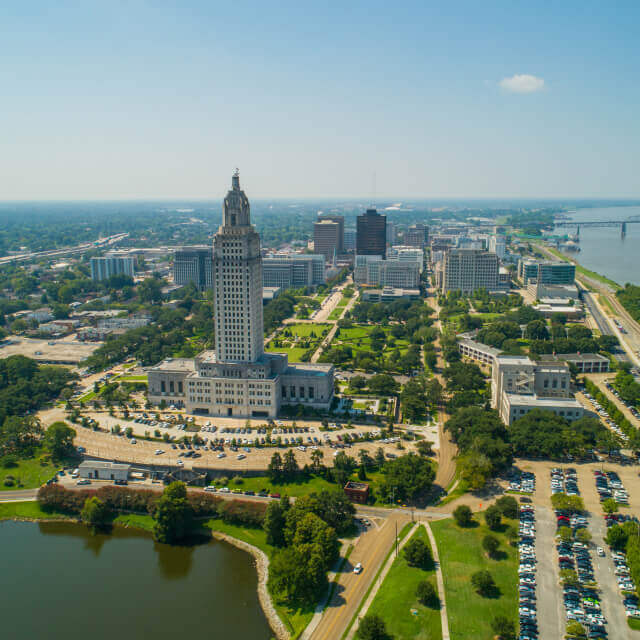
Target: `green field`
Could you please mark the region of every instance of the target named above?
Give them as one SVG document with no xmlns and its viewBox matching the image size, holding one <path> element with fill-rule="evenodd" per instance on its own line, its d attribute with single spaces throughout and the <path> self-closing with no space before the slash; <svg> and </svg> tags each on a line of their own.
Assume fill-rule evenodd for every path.
<svg viewBox="0 0 640 640">
<path fill-rule="evenodd" d="M 59 512 L 44 512 L 36 501 L 30 501 L 28 502 L 18 502 L 0 503 L 0 521 L 5 520 L 19 520 L 24 519 L 29 520 L 52 519 L 50 520 L 61 519 L 68 519 L 68 516 Z"/>
<path fill-rule="evenodd" d="M 52 463 L 50 454 L 41 449 L 31 458 L 16 459 L 17 466 L 8 468 L 0 467 L 0 491 L 6 491 L 37 488 L 55 475 L 60 466 Z M 6 486 L 5 482 L 11 475 L 14 480 L 14 486 Z"/>
<path fill-rule="evenodd" d="M 518 605 L 518 575 L 517 571 L 518 559 L 517 549 L 509 545 L 504 534 L 491 532 L 484 524 L 482 514 L 476 513 L 475 520 L 479 523 L 477 527 L 461 528 L 456 525 L 453 519 L 440 520 L 432 523 L 432 529 L 438 546 L 441 566 L 443 573 L 451 640 L 466 640 L 470 638 L 477 640 L 492 640 L 494 636 L 490 623 L 497 615 L 503 615 L 517 623 Z M 489 570 L 499 589 L 499 595 L 494 598 L 484 598 L 477 594 L 471 584 L 471 575 L 478 570 Z M 499 559 L 489 559 L 481 546 L 482 538 L 490 532 L 500 539 L 503 557 Z"/>
<path fill-rule="evenodd" d="M 439 640 L 442 636 L 439 608 L 426 607 L 417 601 L 415 594 L 418 583 L 426 579 L 436 585 L 435 570 L 433 566 L 426 570 L 409 566 L 401 552 L 399 556 L 394 562 L 372 603 L 368 613 L 378 615 L 385 621 L 387 630 L 395 640 Z M 420 539 L 429 545 L 428 535 L 425 528 L 421 526 L 412 537 Z"/>
<path fill-rule="evenodd" d="M 305 324 L 288 324 L 281 328 L 273 339 L 266 346 L 266 351 L 273 352 L 286 353 L 291 362 L 301 362 L 304 354 L 308 351 L 315 351 L 319 345 L 323 338 L 323 331 L 331 329 L 331 325 L 326 323 L 314 324 L 309 323 Z M 290 332 L 292 335 L 285 335 L 285 331 Z M 315 337 L 310 336 L 313 333 Z"/>
<path fill-rule="evenodd" d="M 371 341 L 370 334 L 379 325 L 357 325 L 349 328 L 341 328 L 338 335 L 332 340 L 331 346 L 334 347 L 338 345 L 347 345 L 351 347 L 354 352 L 369 352 L 371 349 Z M 405 354 L 409 345 L 409 341 L 405 339 L 396 339 L 393 349 L 399 349 L 401 354 Z M 382 327 L 387 337 L 392 328 L 388 327 Z M 386 346 L 385 351 L 389 351 L 390 347 Z"/>
<path fill-rule="evenodd" d="M 323 478 L 313 475 L 306 479 L 301 479 L 296 481 L 281 483 L 271 482 L 267 476 L 246 477 L 242 477 L 242 483 L 238 484 L 230 478 L 226 485 L 231 489 L 239 489 L 243 491 L 253 491 L 258 492 L 265 489 L 268 493 L 278 493 L 282 495 L 288 495 L 292 497 L 296 497 L 324 490 L 339 490 L 338 486 L 329 482 Z M 324 463 L 329 463 L 329 460 L 325 460 Z M 214 484 L 219 484 L 214 481 Z"/>
</svg>

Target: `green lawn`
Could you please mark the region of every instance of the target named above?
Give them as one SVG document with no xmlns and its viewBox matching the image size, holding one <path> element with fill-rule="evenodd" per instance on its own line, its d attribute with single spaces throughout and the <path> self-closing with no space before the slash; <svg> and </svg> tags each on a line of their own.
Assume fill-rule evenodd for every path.
<svg viewBox="0 0 640 640">
<path fill-rule="evenodd" d="M 395 640 L 439 640 L 442 636 L 439 608 L 426 607 L 417 601 L 415 594 L 418 583 L 426 579 L 436 585 L 435 570 L 432 566 L 427 570 L 408 566 L 402 551 L 395 561 L 376 595 L 368 613 L 378 615 L 385 621 L 387 630 Z M 423 540 L 429 547 L 428 535 L 425 528 L 421 526 L 412 537 Z"/>
<path fill-rule="evenodd" d="M 490 626 L 492 619 L 502 614 L 517 623 L 518 599 L 517 549 L 510 546 L 503 534 L 493 534 L 500 539 L 503 558 L 495 560 L 487 557 L 481 546 L 481 542 L 484 536 L 491 533 L 485 525 L 482 514 L 475 514 L 475 520 L 480 524 L 472 528 L 459 528 L 452 519 L 439 520 L 431 524 L 437 542 L 444 581 L 451 640 L 466 640 L 470 638 L 477 640 L 492 640 L 494 636 Z M 484 598 L 477 594 L 471 585 L 471 575 L 478 570 L 489 570 L 501 592 L 497 598 Z"/>
<path fill-rule="evenodd" d="M 331 325 L 324 323 L 319 324 L 288 324 L 278 331 L 277 335 L 266 346 L 266 351 L 273 352 L 286 353 L 291 362 L 301 362 L 304 354 L 311 349 L 312 353 L 319 345 L 323 337 L 322 332 L 331 328 Z M 310 343 L 308 347 L 297 346 L 299 340 L 308 339 L 313 332 L 317 338 L 310 338 Z M 274 343 L 275 339 L 289 344 L 289 346 L 276 346 Z M 285 336 L 283 332 L 287 330 L 291 332 L 292 336 Z"/>
<path fill-rule="evenodd" d="M 250 490 L 258 492 L 264 489 L 270 493 L 278 493 L 282 495 L 286 494 L 292 497 L 296 497 L 324 490 L 335 490 L 339 489 L 338 485 L 329 482 L 323 478 L 316 476 L 311 476 L 309 479 L 296 481 L 288 483 L 272 483 L 267 476 L 257 476 L 255 477 L 243 477 L 242 484 L 236 484 L 233 480 L 229 479 L 228 485 L 230 489 L 236 488 L 245 491 Z"/>
<path fill-rule="evenodd" d="M 302 355 L 306 353 L 307 349 L 304 348 L 294 347 L 287 348 L 283 347 L 273 347 L 272 348 L 270 344 L 266 347 L 266 351 L 271 352 L 279 353 L 283 353 L 287 354 L 289 362 L 301 362 Z"/>
<path fill-rule="evenodd" d="M 118 377 L 118 381 L 121 382 L 147 382 L 149 376 L 145 375 L 132 375 L 130 376 L 122 376 Z"/>
<path fill-rule="evenodd" d="M 17 466 L 9 468 L 0 467 L 0 491 L 6 491 L 36 488 L 40 486 L 55 475 L 60 466 L 52 463 L 50 454 L 41 449 L 39 449 L 32 458 L 17 459 Z M 9 476 L 13 476 L 14 480 L 14 486 L 6 486 L 5 481 Z"/>
<path fill-rule="evenodd" d="M 29 519 L 33 520 L 44 519 L 68 519 L 69 516 L 60 512 L 46 512 L 41 509 L 37 501 L 29 501 L 27 502 L 18 502 L 0 503 L 0 520 Z"/>
</svg>

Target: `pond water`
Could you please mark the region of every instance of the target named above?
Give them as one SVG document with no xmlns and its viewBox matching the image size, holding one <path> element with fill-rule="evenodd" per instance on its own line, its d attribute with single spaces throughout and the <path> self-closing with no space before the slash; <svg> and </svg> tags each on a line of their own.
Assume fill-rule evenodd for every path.
<svg viewBox="0 0 640 640">
<path fill-rule="evenodd" d="M 252 556 L 226 543 L 209 540 L 199 545 L 174 547 L 155 543 L 147 532 L 117 527 L 108 535 L 91 535 L 85 526 L 69 523 L 41 523 L 1 522 L 0 530 L 0 635 L 8 640 L 125 640 L 193 638 L 247 639 L 268 640 L 273 637 L 256 595 L 257 577 Z"/>
</svg>

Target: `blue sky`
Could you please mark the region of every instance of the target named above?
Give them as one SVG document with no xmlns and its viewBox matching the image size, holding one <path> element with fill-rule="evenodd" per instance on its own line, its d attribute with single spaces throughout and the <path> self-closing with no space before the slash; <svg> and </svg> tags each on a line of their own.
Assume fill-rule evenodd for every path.
<svg viewBox="0 0 640 640">
<path fill-rule="evenodd" d="M 636 2 L 403 2 L 132 2 L 3 2 L 0 11 L 0 199 L 78 199 L 192 197 L 219 198 L 226 190 L 232 169 L 239 165 L 243 183 L 251 197 L 338 197 L 371 195 L 374 172 L 378 197 L 640 197 L 640 44 L 640 4 Z"/>
</svg>

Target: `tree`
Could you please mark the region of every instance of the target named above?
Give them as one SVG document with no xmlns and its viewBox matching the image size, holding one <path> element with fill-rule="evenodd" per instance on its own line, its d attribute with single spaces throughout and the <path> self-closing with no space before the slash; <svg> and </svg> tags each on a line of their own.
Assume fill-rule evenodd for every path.
<svg viewBox="0 0 640 640">
<path fill-rule="evenodd" d="M 468 485 L 470 489 L 476 491 L 483 488 L 493 473 L 494 468 L 490 459 L 482 453 L 475 451 L 471 451 L 465 455 L 459 457 L 458 462 L 462 480 Z"/>
<path fill-rule="evenodd" d="M 283 546 L 285 542 L 284 534 L 285 516 L 282 506 L 280 502 L 272 501 L 268 505 L 265 514 L 263 526 L 266 534 L 266 540 L 268 544 L 277 547 Z"/>
<path fill-rule="evenodd" d="M 182 482 L 173 482 L 167 486 L 156 503 L 153 514 L 154 523 L 153 528 L 154 537 L 157 541 L 172 544 L 184 539 L 190 531 L 192 516 L 192 509 L 187 498 L 186 485 Z"/>
<path fill-rule="evenodd" d="M 83 522 L 89 525 L 90 527 L 95 528 L 105 525 L 108 521 L 109 517 L 109 510 L 106 504 L 98 498 L 94 496 L 86 499 L 80 515 Z"/>
<path fill-rule="evenodd" d="M 471 584 L 478 594 L 484 597 L 488 597 L 494 595 L 496 591 L 496 586 L 492 575 L 486 570 L 481 570 L 473 573 L 471 576 Z"/>
<path fill-rule="evenodd" d="M 70 427 L 63 421 L 57 421 L 50 425 L 45 432 L 44 441 L 45 446 L 50 450 L 54 457 L 61 458 L 69 454 L 73 447 L 73 441 L 77 434 L 75 430 Z"/>
<path fill-rule="evenodd" d="M 351 378 L 349 382 L 349 387 L 355 391 L 362 391 L 366 386 L 367 382 L 365 377 L 360 375 L 356 375 Z"/>
<path fill-rule="evenodd" d="M 560 579 L 563 585 L 568 586 L 578 587 L 580 583 L 577 574 L 574 570 L 568 569 L 561 569 L 559 573 Z"/>
<path fill-rule="evenodd" d="M 619 525 L 616 524 L 610 527 L 607 532 L 605 539 L 606 543 L 613 549 L 619 551 L 624 550 L 627 544 L 628 536 L 624 529 Z"/>
<path fill-rule="evenodd" d="M 413 453 L 409 453 L 396 459 L 387 461 L 384 466 L 384 478 L 381 483 L 380 491 L 384 499 L 389 500 L 393 494 L 397 500 L 414 500 L 423 495 L 431 488 L 435 475 L 433 468 L 429 461 Z"/>
<path fill-rule="evenodd" d="M 289 602 L 297 602 L 309 605 L 314 603 L 317 599 L 327 588 L 327 580 L 325 562 L 317 545 L 311 544 L 306 544 L 300 547 L 288 547 L 278 551 L 272 557 L 269 569 L 269 583 L 273 591 Z"/>
<path fill-rule="evenodd" d="M 368 388 L 372 393 L 380 395 L 392 395 L 398 392 L 399 384 L 391 374 L 376 374 L 371 377 L 368 382 Z"/>
<path fill-rule="evenodd" d="M 571 528 L 563 526 L 558 528 L 557 535 L 563 543 L 568 543 L 572 542 L 573 538 L 573 533 Z"/>
<path fill-rule="evenodd" d="M 496 616 L 491 623 L 492 631 L 502 640 L 513 640 L 515 637 L 515 625 L 513 621 L 504 616 Z"/>
<path fill-rule="evenodd" d="M 414 536 L 405 546 L 403 552 L 408 565 L 412 567 L 427 568 L 432 561 L 431 551 L 427 544 L 422 540 Z"/>
<path fill-rule="evenodd" d="M 285 477 L 289 480 L 293 478 L 298 473 L 299 469 L 297 461 L 294 453 L 292 449 L 288 449 L 285 453 L 283 461 L 282 471 Z"/>
<path fill-rule="evenodd" d="M 314 449 L 311 453 L 311 459 L 314 471 L 317 473 L 320 469 L 322 461 L 324 454 L 322 450 L 318 449 Z"/>
<path fill-rule="evenodd" d="M 267 474 L 271 482 L 276 482 L 280 480 L 282 475 L 283 467 L 282 457 L 281 457 L 279 452 L 275 451 L 272 456 L 267 470 Z"/>
<path fill-rule="evenodd" d="M 618 505 L 617 501 L 613 498 L 608 498 L 603 501 L 602 506 L 604 512 L 608 514 L 614 513 L 618 511 Z"/>
<path fill-rule="evenodd" d="M 356 634 L 356 638 L 359 640 L 392 640 L 392 636 L 388 633 L 384 621 L 379 616 L 372 614 L 368 614 L 361 619 Z"/>
<path fill-rule="evenodd" d="M 431 407 L 439 405 L 442 401 L 444 389 L 438 379 L 434 377 L 427 382 L 425 386 L 425 393 L 427 401 Z"/>
<path fill-rule="evenodd" d="M 496 505 L 492 505 L 485 511 L 484 516 L 485 521 L 488 527 L 492 530 L 497 530 L 500 528 L 502 515 L 500 509 Z"/>
<path fill-rule="evenodd" d="M 483 550 L 484 549 L 490 557 L 494 557 L 500 545 L 499 540 L 495 536 L 491 535 L 485 535 L 482 541 Z"/>
<path fill-rule="evenodd" d="M 552 507 L 556 510 L 563 510 L 572 514 L 575 513 L 579 513 L 584 511 L 584 502 L 581 497 L 572 495 L 570 496 L 563 493 L 559 493 L 551 496 Z"/>
<path fill-rule="evenodd" d="M 416 449 L 420 455 L 425 456 L 433 456 L 434 454 L 433 447 L 432 449 L 434 443 L 430 441 L 426 440 L 421 440 L 416 443 Z"/>
<path fill-rule="evenodd" d="M 512 496 L 502 496 L 496 501 L 496 505 L 500 510 L 504 517 L 511 519 L 515 519 L 518 518 L 519 512 L 519 508 L 517 500 Z"/>
<path fill-rule="evenodd" d="M 592 537 L 591 533 L 585 528 L 576 529 L 575 536 L 578 541 L 582 543 L 587 544 L 591 541 Z"/>
<path fill-rule="evenodd" d="M 469 506 L 465 505 L 459 505 L 453 512 L 453 516 L 455 520 L 457 525 L 461 527 L 466 527 L 470 526 L 473 521 L 473 515 L 472 511 Z"/>
<path fill-rule="evenodd" d="M 533 320 L 527 323 L 525 331 L 525 338 L 532 340 L 547 340 L 549 337 L 549 332 L 547 328 L 547 324 L 545 320 L 541 319 L 536 319 L 538 320 Z"/>
<path fill-rule="evenodd" d="M 576 621 L 568 621 L 566 629 L 568 637 L 581 639 L 587 637 L 587 634 L 582 624 Z"/>
<path fill-rule="evenodd" d="M 437 591 L 434 585 L 429 580 L 423 580 L 418 583 L 416 590 L 416 596 L 419 602 L 425 606 L 434 607 L 439 603 L 439 599 Z"/>
</svg>

